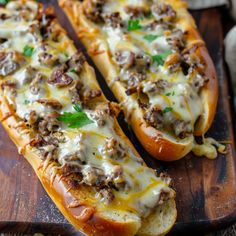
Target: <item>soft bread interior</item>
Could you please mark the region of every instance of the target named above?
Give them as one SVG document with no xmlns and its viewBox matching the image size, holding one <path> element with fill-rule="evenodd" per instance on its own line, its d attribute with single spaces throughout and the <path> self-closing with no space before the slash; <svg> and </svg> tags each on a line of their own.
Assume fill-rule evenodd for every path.
<svg viewBox="0 0 236 236">
<path fill-rule="evenodd" d="M 99 215 L 105 219 L 107 219 L 109 221 L 113 221 L 122 223 L 135 222 L 133 223 L 137 224 L 137 228 L 140 228 L 141 226 L 141 220 L 137 215 L 133 214 L 130 212 L 126 212 L 119 210 L 111 210 L 107 211 L 99 212 Z"/>
<path fill-rule="evenodd" d="M 176 219 L 176 212 L 174 209 L 176 208 L 175 203 L 175 201 L 171 200 L 170 199 L 167 203 L 156 208 L 156 211 L 154 212 L 148 217 L 142 221 L 142 226 L 139 231 L 138 234 L 140 236 L 150 236 L 163 235 L 167 233 L 168 233 Z"/>
</svg>

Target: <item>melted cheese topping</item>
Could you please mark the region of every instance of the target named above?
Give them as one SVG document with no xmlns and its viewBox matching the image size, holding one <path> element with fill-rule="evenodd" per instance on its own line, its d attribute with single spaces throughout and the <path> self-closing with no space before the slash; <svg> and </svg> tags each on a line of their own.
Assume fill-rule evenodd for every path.
<svg viewBox="0 0 236 236">
<path fill-rule="evenodd" d="M 133 18 L 126 11 L 127 6 L 137 8 L 150 6 L 159 1 L 129 1 L 120 0 L 115 2 L 110 0 L 107 0 L 103 7 L 103 13 L 108 14 L 119 12 L 122 19 L 123 27 L 112 27 L 105 24 L 101 24 L 101 30 L 106 38 L 109 50 L 115 59 L 115 53 L 120 50 L 128 50 L 136 54 L 141 54 L 154 56 L 167 51 L 173 54 L 176 51 L 170 45 L 167 40 L 169 33 L 165 33 L 166 29 L 160 24 L 153 28 L 148 28 L 147 25 L 154 21 L 154 17 L 150 16 L 146 17 L 140 16 Z M 153 82 L 162 79 L 168 81 L 169 85 L 163 91 L 155 93 L 144 92 L 148 95 L 148 103 L 152 106 L 165 111 L 165 108 L 170 108 L 168 114 L 164 114 L 165 118 L 164 122 L 167 126 L 177 120 L 181 120 L 190 123 L 193 131 L 195 124 L 199 117 L 204 111 L 203 101 L 201 99 L 200 94 L 196 91 L 192 85 L 193 75 L 185 75 L 182 71 L 172 72 L 168 69 L 166 65 L 152 63 L 151 67 L 142 72 L 148 76 L 143 83 L 142 81 L 142 86 L 146 87 Z M 128 22 L 137 19 L 142 28 L 136 30 L 128 31 Z M 127 74 L 121 68 L 120 75 L 122 81 L 128 81 Z M 173 21 L 173 29 L 182 29 L 181 25 L 175 24 Z M 156 38 L 150 41 L 144 38 L 151 35 L 152 36 L 156 36 Z"/>
<path fill-rule="evenodd" d="M 218 154 L 217 151 L 220 153 L 225 154 L 227 153 L 226 148 L 225 146 L 212 138 L 204 138 L 203 136 L 203 144 L 195 144 L 193 149 L 193 153 L 197 156 L 204 156 L 208 158 L 209 159 L 216 159 Z"/>
<path fill-rule="evenodd" d="M 63 137 L 63 141 L 58 144 L 58 152 L 54 158 L 62 167 L 68 164 L 78 166 L 77 160 L 68 160 L 65 156 L 72 155 L 77 151 L 84 152 L 83 156 L 85 164 L 82 168 L 82 173 L 89 174 L 89 168 L 99 168 L 108 176 L 112 175 L 115 166 L 121 166 L 123 174 L 122 177 L 126 183 L 127 189 L 113 190 L 116 199 L 109 205 L 102 204 L 98 195 L 94 196 L 95 201 L 101 203 L 96 205 L 97 209 L 117 209 L 125 211 L 131 211 L 141 217 L 149 214 L 152 209 L 157 206 L 161 194 L 163 190 L 172 191 L 166 182 L 157 177 L 154 171 L 146 167 L 134 151 L 117 133 L 113 117 L 107 115 L 104 126 L 100 127 L 93 118 L 95 113 L 93 109 L 85 109 L 82 111 L 94 122 L 79 128 L 74 129 L 70 128 L 65 124 L 61 123 L 58 131 Z M 2 96 L 6 96 L 15 106 L 16 114 L 20 119 L 24 120 L 26 115 L 33 111 L 43 117 L 55 110 L 37 102 L 38 99 L 48 99 L 52 98 L 56 99 L 62 104 L 63 108 L 58 112 L 74 112 L 69 91 L 70 86 L 63 88 L 59 88 L 53 85 L 47 83 L 47 79 L 50 77 L 55 66 L 44 64 L 39 60 L 39 56 L 46 44 L 46 53 L 51 54 L 60 64 L 72 57 L 77 51 L 69 39 L 63 32 L 59 30 L 59 41 L 53 41 L 53 39 L 43 39 L 38 27 L 40 22 L 36 18 L 39 4 L 28 0 L 25 7 L 29 7 L 31 12 L 28 20 L 20 19 L 17 20 L 17 15 L 24 10 L 20 10 L 19 1 L 12 1 L 4 8 L 0 8 L 0 15 L 3 11 L 11 18 L 0 21 L 0 39 L 6 40 L 1 46 L 0 52 L 17 52 L 23 57 L 24 61 L 18 69 L 6 76 L 0 77 L 2 82 L 8 81 L 12 81 L 17 84 L 15 96 L 10 96 L 8 87 L 2 91 Z M 112 158 L 102 152 L 103 148 L 106 143 L 106 140 L 114 137 L 125 150 L 125 156 L 122 158 Z M 37 94 L 31 93 L 30 83 L 26 82 L 27 69 L 30 65 L 38 72 L 40 72 L 43 77 L 42 81 L 37 84 L 41 90 Z M 99 86 L 94 82 L 94 78 L 87 74 L 86 68 L 83 69 L 79 76 L 72 73 L 73 80 L 76 81 L 80 80 L 89 87 L 96 90 Z M 23 54 L 25 46 L 29 46 L 34 49 L 32 56 L 27 56 Z M 101 97 L 97 105 L 106 104 L 105 98 Z M 53 146 L 49 145 L 43 148 L 49 152 L 53 150 Z M 54 30 L 57 30 L 58 25 L 54 25 Z M 32 31 L 32 25 L 36 26 Z M 37 148 L 32 148 L 37 152 Z"/>
</svg>

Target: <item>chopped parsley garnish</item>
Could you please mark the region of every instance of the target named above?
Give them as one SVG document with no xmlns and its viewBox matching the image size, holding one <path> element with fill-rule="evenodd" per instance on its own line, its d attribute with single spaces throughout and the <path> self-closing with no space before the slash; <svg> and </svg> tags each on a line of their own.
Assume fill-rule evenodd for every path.
<svg viewBox="0 0 236 236">
<path fill-rule="evenodd" d="M 165 62 L 165 60 L 171 53 L 172 55 L 172 51 L 166 51 L 162 53 L 157 55 L 152 56 L 153 63 L 154 62 L 155 62 L 159 65 L 163 66 Z"/>
<path fill-rule="evenodd" d="M 163 111 L 163 113 L 167 113 L 172 111 L 174 109 L 171 107 L 165 107 Z"/>
<path fill-rule="evenodd" d="M 153 16 L 152 12 L 151 11 L 145 16 L 148 18 L 152 18 Z"/>
<path fill-rule="evenodd" d="M 23 52 L 24 56 L 29 57 L 31 57 L 32 56 L 34 52 L 34 48 L 28 45 L 26 45 L 23 50 Z"/>
<path fill-rule="evenodd" d="M 69 58 L 69 54 L 66 52 L 64 52 L 63 55 L 67 58 Z"/>
<path fill-rule="evenodd" d="M 11 1 L 9 0 L 0 0 L 0 5 L 5 5 Z"/>
<path fill-rule="evenodd" d="M 175 91 L 171 92 L 169 92 L 164 95 L 166 96 L 174 96 L 175 95 Z"/>
<path fill-rule="evenodd" d="M 62 122 L 68 125 L 69 128 L 80 128 L 86 125 L 93 123 L 93 121 L 89 119 L 86 113 L 82 111 L 81 107 L 78 105 L 76 105 L 73 107 L 76 112 L 74 113 L 69 112 L 65 112 L 60 116 L 57 119 Z"/>
<path fill-rule="evenodd" d="M 78 112 L 82 112 L 81 106 L 77 104 L 73 106 L 74 110 Z"/>
<path fill-rule="evenodd" d="M 64 52 L 60 54 L 60 59 L 64 62 L 66 62 L 69 58 L 69 54 L 68 54 L 65 52 Z"/>
<path fill-rule="evenodd" d="M 152 42 L 159 37 L 161 36 L 150 34 L 148 35 L 146 35 L 143 37 L 146 41 L 151 42 Z"/>
<path fill-rule="evenodd" d="M 64 51 L 61 55 L 65 58 L 68 59 L 69 58 L 69 54 L 65 52 Z"/>
<path fill-rule="evenodd" d="M 142 26 L 140 24 L 140 20 L 136 19 L 138 20 L 129 20 L 128 23 L 128 31 L 132 31 L 140 29 L 142 29 Z"/>
<path fill-rule="evenodd" d="M 27 105 L 31 102 L 30 101 L 26 99 L 25 101 L 24 99 L 24 104 Z"/>
<path fill-rule="evenodd" d="M 75 73 L 77 73 L 76 69 L 73 68 L 69 70 L 69 72 L 77 74 Z"/>
</svg>

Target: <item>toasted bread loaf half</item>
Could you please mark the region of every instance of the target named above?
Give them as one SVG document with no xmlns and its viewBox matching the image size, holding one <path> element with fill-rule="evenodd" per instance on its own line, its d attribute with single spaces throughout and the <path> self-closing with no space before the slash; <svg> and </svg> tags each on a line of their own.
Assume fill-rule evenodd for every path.
<svg viewBox="0 0 236 236">
<path fill-rule="evenodd" d="M 21 153 L 31 165 L 48 194 L 65 217 L 79 230 L 89 235 L 125 236 L 140 235 L 165 235 L 176 222 L 175 192 L 170 188 L 170 178 L 164 175 L 158 176 L 155 171 L 147 167 L 119 126 L 116 120 L 116 116 L 119 111 L 119 106 L 106 100 L 99 87 L 93 70 L 87 63 L 83 54 L 77 51 L 73 44 L 55 18 L 52 8 L 44 9 L 42 5 L 34 1 L 17 0 L 11 1 L 0 8 L 1 19 L 0 24 L 0 118 L 3 126 Z"/>
<path fill-rule="evenodd" d="M 109 0 L 99 1 L 86 0 L 82 1 L 72 0 L 59 0 L 60 4 L 70 19 L 80 39 L 87 49 L 90 55 L 101 72 L 117 99 L 122 105 L 127 121 L 132 127 L 143 147 L 154 157 L 166 161 L 171 161 L 180 159 L 190 152 L 195 146 L 194 136 L 203 136 L 211 126 L 215 114 L 218 97 L 218 84 L 214 66 L 204 43 L 198 32 L 193 19 L 187 10 L 186 3 L 180 0 L 138 1 L 113 1 Z"/>
</svg>

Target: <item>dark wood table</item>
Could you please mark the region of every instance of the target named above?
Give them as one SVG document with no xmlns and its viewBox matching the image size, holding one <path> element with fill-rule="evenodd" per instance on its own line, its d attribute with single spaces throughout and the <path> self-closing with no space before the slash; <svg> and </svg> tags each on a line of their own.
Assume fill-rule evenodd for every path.
<svg viewBox="0 0 236 236">
<path fill-rule="evenodd" d="M 174 181 L 174 186 L 177 193 L 177 199 L 178 217 L 177 222 L 171 234 L 181 235 L 190 231 L 192 235 L 196 232 L 200 236 L 204 232 L 227 226 L 236 220 L 236 166 L 232 120 L 231 111 L 231 106 L 229 100 L 229 93 L 228 82 L 223 64 L 223 34 L 221 18 L 219 9 L 213 9 L 193 12 L 195 18 L 216 66 L 219 79 L 220 91 L 218 108 L 214 124 L 208 134 L 218 140 L 232 141 L 228 146 L 228 155 L 221 155 L 214 161 L 203 158 L 198 158 L 191 154 L 178 162 L 168 163 L 159 162 L 150 157 L 141 147 L 134 135 L 124 122 L 121 115 L 119 120 L 122 127 L 143 157 L 148 165 L 160 171 L 166 171 L 170 174 Z M 5 132 L 0 128 L 0 228 L 0 232 L 28 232 L 56 233 L 63 235 L 80 235 L 73 228 L 64 218 L 46 194 L 34 173 L 29 165 L 22 156 L 18 155 L 17 151 Z M 56 6 L 58 19 L 66 29 L 78 48 L 82 47 L 64 14 Z M 113 96 L 106 86 L 102 77 L 97 70 L 99 82 L 107 97 L 114 100 Z M 44 2 L 55 4 L 54 0 Z M 88 57 L 89 63 L 93 64 Z"/>
</svg>

